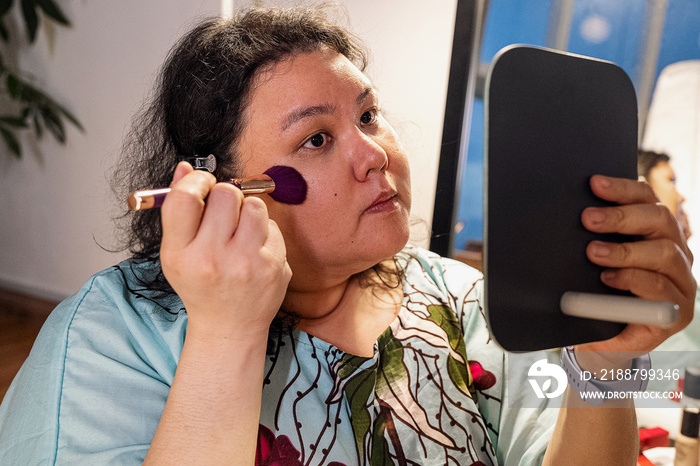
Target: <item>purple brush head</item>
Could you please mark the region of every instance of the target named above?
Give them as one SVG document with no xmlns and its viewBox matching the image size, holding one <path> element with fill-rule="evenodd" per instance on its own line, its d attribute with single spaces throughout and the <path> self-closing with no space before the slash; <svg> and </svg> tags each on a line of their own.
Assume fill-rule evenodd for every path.
<svg viewBox="0 0 700 466">
<path fill-rule="evenodd" d="M 269 194 L 275 201 L 293 205 L 300 204 L 305 201 L 307 193 L 307 184 L 302 176 L 296 169 L 286 166 L 273 166 L 263 173 L 267 175 L 275 182 L 275 189 Z"/>
</svg>

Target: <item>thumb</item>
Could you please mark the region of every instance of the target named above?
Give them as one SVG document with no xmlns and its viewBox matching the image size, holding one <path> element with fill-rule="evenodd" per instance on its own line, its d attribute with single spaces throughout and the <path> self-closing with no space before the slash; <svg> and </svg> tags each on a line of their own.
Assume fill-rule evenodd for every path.
<svg viewBox="0 0 700 466">
<path fill-rule="evenodd" d="M 171 185 L 171 186 L 181 180 L 185 176 L 190 173 L 194 171 L 193 167 L 187 161 L 181 161 L 177 166 L 173 175 L 173 179 Z"/>
</svg>

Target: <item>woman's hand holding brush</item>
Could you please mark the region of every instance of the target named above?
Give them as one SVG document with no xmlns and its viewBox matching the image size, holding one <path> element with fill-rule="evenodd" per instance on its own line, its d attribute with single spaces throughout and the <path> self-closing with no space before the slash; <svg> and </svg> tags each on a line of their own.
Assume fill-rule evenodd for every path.
<svg viewBox="0 0 700 466">
<path fill-rule="evenodd" d="M 161 259 L 163 271 L 168 281 L 183 301 L 189 317 L 188 331 L 202 332 L 210 337 L 237 338 L 263 338 L 266 342 L 269 325 L 281 305 L 291 274 L 286 258 L 285 244 L 277 224 L 268 218 L 266 206 L 263 201 L 254 197 L 245 198 L 240 190 L 227 183 L 216 183 L 212 175 L 203 171 L 194 171 L 188 163 L 181 163 L 176 169 L 172 188 L 161 208 L 163 235 L 161 247 Z"/>
<path fill-rule="evenodd" d="M 161 207 L 163 233 L 160 254 L 163 272 L 168 281 L 183 301 L 188 320 L 184 344 L 162 416 L 146 459 L 174 458 L 172 445 L 178 445 L 186 453 L 205 445 L 209 461 L 226 462 L 232 457 L 254 457 L 261 405 L 264 366 L 269 326 L 281 305 L 292 273 L 286 259 L 285 243 L 277 224 L 268 217 L 267 208 L 262 200 L 254 197 L 244 198 L 242 191 L 228 183 L 216 183 L 214 176 L 207 172 L 195 170 L 184 161 L 176 169 L 171 190 Z M 188 434 L 183 441 L 182 425 L 187 425 Z"/>
</svg>

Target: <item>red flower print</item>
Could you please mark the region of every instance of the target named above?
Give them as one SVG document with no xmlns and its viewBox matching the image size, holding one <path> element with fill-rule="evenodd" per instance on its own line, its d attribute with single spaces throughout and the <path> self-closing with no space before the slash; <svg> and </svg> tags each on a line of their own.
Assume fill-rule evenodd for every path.
<svg viewBox="0 0 700 466">
<path fill-rule="evenodd" d="M 496 379 L 495 375 L 491 372 L 483 368 L 481 364 L 477 361 L 469 361 L 469 369 L 476 389 L 481 390 L 485 390 L 492 387 L 496 383 Z"/>
<path fill-rule="evenodd" d="M 291 443 L 288 437 L 283 435 L 276 438 L 273 432 L 263 425 L 259 425 L 258 443 L 257 447 L 255 465 L 258 466 L 303 466 L 299 459 L 300 453 Z"/>
<path fill-rule="evenodd" d="M 275 436 L 271 430 L 260 424 L 259 429 L 258 441 L 256 455 L 255 466 L 303 466 L 303 464 L 299 459 L 300 453 L 292 444 L 289 438 L 285 435 Z M 328 466 L 346 466 L 341 463 L 337 462 L 331 462 Z"/>
</svg>

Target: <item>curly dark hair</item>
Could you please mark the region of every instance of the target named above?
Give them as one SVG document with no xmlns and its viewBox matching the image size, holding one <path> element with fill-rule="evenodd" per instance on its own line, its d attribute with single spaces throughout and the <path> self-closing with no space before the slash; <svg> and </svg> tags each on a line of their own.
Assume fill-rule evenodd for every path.
<svg viewBox="0 0 700 466">
<path fill-rule="evenodd" d="M 132 129 L 125 142 L 122 157 L 114 173 L 112 186 L 118 199 L 124 200 L 130 191 L 170 185 L 174 168 L 183 157 L 213 154 L 217 161 L 216 178 L 221 181 L 238 176 L 240 169 L 237 141 L 246 122 L 246 110 L 255 78 L 267 68 L 295 54 L 330 49 L 343 55 L 364 72 L 368 60 L 366 51 L 358 39 L 346 29 L 329 18 L 328 9 L 316 7 L 266 8 L 255 7 L 241 11 L 231 19 L 212 18 L 203 21 L 188 32 L 171 50 L 160 72 L 152 97 L 133 121 Z M 159 252 L 162 234 L 159 208 L 135 212 L 127 212 L 117 219 L 120 234 L 118 250 L 130 252 L 136 261 L 152 261 L 160 271 Z M 155 276 L 143 282 L 152 290 L 168 294 L 173 293 L 161 271 Z"/>
</svg>

